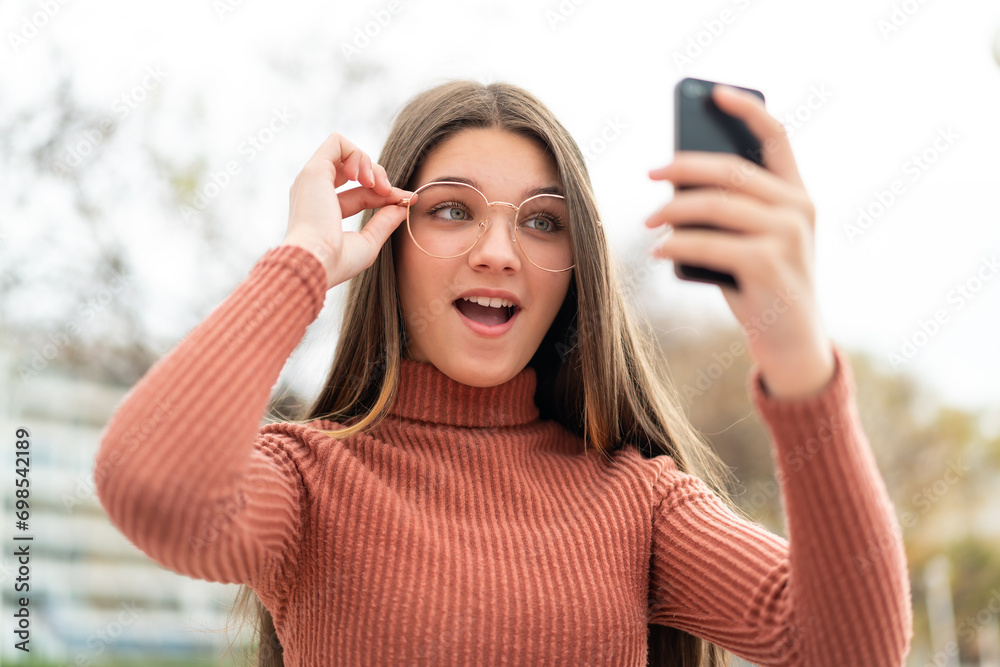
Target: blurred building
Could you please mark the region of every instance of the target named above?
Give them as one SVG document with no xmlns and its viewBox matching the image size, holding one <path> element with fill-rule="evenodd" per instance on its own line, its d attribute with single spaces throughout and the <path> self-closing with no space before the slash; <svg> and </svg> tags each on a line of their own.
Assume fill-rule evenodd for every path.
<svg viewBox="0 0 1000 667">
<path fill-rule="evenodd" d="M 192 659 L 196 656 L 219 657 L 237 632 L 225 630 L 227 610 L 238 587 L 196 580 L 166 570 L 144 555 L 111 524 L 94 494 L 93 468 L 101 431 L 128 389 L 76 379 L 46 367 L 35 377 L 23 377 L 18 368 L 27 362 L 0 342 L 0 439 L 2 449 L 3 558 L 0 564 L 0 586 L 3 592 L 0 663 L 17 664 L 29 656 L 13 647 L 13 616 L 20 593 L 15 593 L 16 564 L 13 554 L 18 544 L 30 544 L 30 656 L 70 665 L 96 665 L 113 655 L 133 658 L 136 664 L 145 664 L 141 657 Z M 17 428 L 30 430 L 30 527 L 25 533 L 16 529 L 14 511 L 14 441 Z M 14 542 L 12 533 L 35 536 L 32 542 Z"/>
</svg>

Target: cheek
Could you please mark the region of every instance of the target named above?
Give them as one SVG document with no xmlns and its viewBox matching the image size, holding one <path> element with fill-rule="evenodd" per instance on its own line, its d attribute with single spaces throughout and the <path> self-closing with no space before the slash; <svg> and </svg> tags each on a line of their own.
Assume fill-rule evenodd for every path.
<svg viewBox="0 0 1000 667">
<path fill-rule="evenodd" d="M 411 314 L 416 306 L 415 302 L 414 283 L 408 277 L 415 274 L 412 255 L 403 243 L 396 243 L 394 247 L 394 258 L 397 292 L 399 296 L 401 308 L 405 319 L 409 321 Z"/>
<path fill-rule="evenodd" d="M 559 311 L 567 295 L 570 282 L 568 278 L 561 277 L 551 282 L 545 291 L 546 299 L 544 306 L 545 310 L 545 314 L 546 328 L 551 325 Z"/>
<path fill-rule="evenodd" d="M 417 337 L 425 333 L 441 313 L 443 301 L 436 297 L 435 285 L 441 284 L 443 279 L 437 272 L 442 268 L 424 260 L 431 259 L 403 240 L 395 249 L 397 288 L 405 321 L 412 337 Z"/>
</svg>

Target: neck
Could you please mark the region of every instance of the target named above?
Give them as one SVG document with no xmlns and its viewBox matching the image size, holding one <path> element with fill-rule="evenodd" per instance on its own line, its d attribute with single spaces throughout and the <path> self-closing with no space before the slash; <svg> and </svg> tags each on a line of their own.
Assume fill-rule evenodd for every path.
<svg viewBox="0 0 1000 667">
<path fill-rule="evenodd" d="M 393 415 L 409 419 L 454 426 L 471 427 L 498 427 L 525 424 L 538 419 L 539 412 L 534 400 L 536 385 L 535 369 L 528 365 L 507 382 L 492 387 L 475 387 L 458 382 L 445 374 L 430 362 L 420 362 L 404 358 L 401 361 L 399 385 L 395 401 L 389 412 Z"/>
</svg>

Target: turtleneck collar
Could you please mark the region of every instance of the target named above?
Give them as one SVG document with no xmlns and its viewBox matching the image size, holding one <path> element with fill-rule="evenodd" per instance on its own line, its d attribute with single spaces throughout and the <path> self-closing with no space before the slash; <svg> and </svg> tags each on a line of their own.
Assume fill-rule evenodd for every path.
<svg viewBox="0 0 1000 667">
<path fill-rule="evenodd" d="M 540 415 L 534 400 L 536 385 L 536 371 L 529 365 L 507 382 L 491 387 L 475 387 L 458 382 L 446 375 L 431 363 L 402 358 L 398 390 L 395 402 L 389 410 L 390 414 L 409 419 L 454 426 L 473 427 L 495 427 L 520 425 L 536 420 Z"/>
</svg>

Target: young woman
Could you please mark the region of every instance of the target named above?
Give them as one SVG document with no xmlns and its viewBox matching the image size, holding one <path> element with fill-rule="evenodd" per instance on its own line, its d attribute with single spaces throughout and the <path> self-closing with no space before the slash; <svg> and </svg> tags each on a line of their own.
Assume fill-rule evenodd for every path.
<svg viewBox="0 0 1000 667">
<path fill-rule="evenodd" d="M 654 254 L 735 274 L 742 289 L 723 289 L 756 361 L 747 388 L 771 432 L 788 522 L 788 541 L 737 515 L 721 493 L 717 460 L 685 419 L 676 394 L 660 374 L 656 348 L 628 311 L 580 149 L 539 100 L 514 85 L 453 81 L 421 93 L 400 112 L 377 163 L 338 133 L 325 140 L 292 184 L 285 242 L 263 254 L 242 284 L 136 385 L 107 426 L 94 471 L 100 498 L 114 524 L 157 563 L 191 577 L 243 584 L 240 603 L 260 612 L 260 664 L 644 665 L 678 665 L 723 664 L 729 651 L 761 665 L 901 665 L 910 641 L 909 584 L 897 523 L 857 415 L 848 360 L 822 331 L 813 286 L 813 212 L 781 125 L 752 98 L 718 88 L 717 104 L 745 121 L 763 142 L 766 170 L 731 155 L 686 153 L 649 177 L 700 188 L 679 192 L 645 223 L 675 229 Z M 326 385 L 303 419 L 259 425 L 280 370 L 323 305 L 326 290 L 350 279 L 344 322 Z M 360 232 L 342 232 L 341 219 L 365 210 Z M 706 220 L 739 233 L 726 235 L 685 228 Z M 337 193 L 350 180 L 360 186 Z"/>
</svg>

